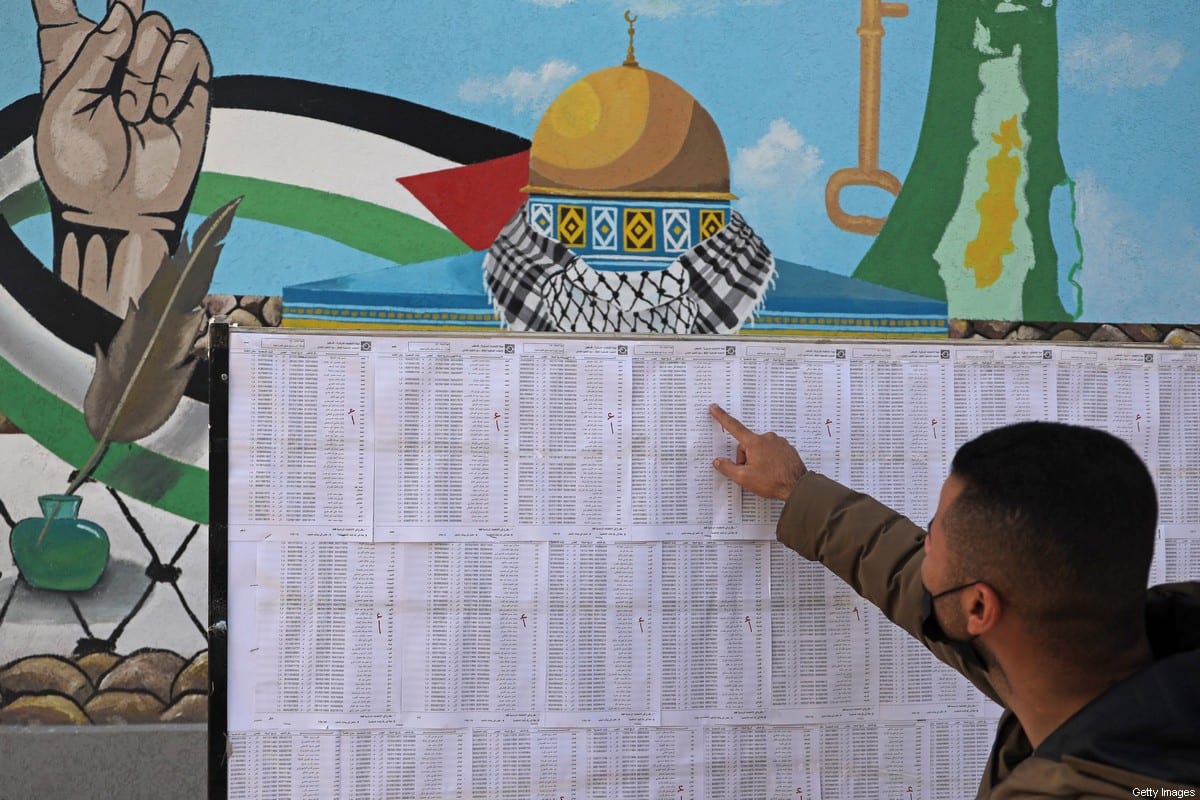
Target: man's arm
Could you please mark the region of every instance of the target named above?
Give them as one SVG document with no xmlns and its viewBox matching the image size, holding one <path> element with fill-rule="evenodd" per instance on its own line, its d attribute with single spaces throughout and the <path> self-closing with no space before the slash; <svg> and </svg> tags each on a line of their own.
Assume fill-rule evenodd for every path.
<svg viewBox="0 0 1200 800">
<path fill-rule="evenodd" d="M 923 558 L 922 541 L 925 533 L 906 518 L 868 496 L 853 491 L 820 474 L 808 471 L 797 451 L 786 439 L 773 433 L 756 434 L 715 404 L 710 413 L 738 442 L 736 460 L 715 459 L 714 469 L 755 494 L 787 501 L 777 527 L 777 539 L 806 558 L 822 563 L 914 636 L 920 637 L 920 565 Z"/>
<path fill-rule="evenodd" d="M 712 407 L 712 415 L 738 442 L 737 460 L 715 459 L 714 469 L 755 494 L 787 500 L 777 526 L 777 539 L 805 558 L 821 563 L 884 613 L 893 622 L 918 640 L 941 660 L 963 674 L 987 696 L 999 701 L 984 672 L 968 665 L 949 647 L 926 640 L 921 633 L 923 587 L 921 581 L 924 531 L 908 519 L 869 496 L 852 490 L 821 474 L 808 471 L 796 450 L 783 438 L 773 434 L 755 434 L 719 407 Z"/>
<path fill-rule="evenodd" d="M 855 492 L 819 473 L 808 472 L 797 484 L 786 503 L 777 525 L 777 539 L 807 559 L 820 562 L 850 585 L 854 590 L 881 609 L 887 617 L 914 636 L 920 638 L 920 598 L 922 590 L 920 570 L 924 555 L 922 543 L 925 532 L 905 517 L 867 495 Z"/>
</svg>

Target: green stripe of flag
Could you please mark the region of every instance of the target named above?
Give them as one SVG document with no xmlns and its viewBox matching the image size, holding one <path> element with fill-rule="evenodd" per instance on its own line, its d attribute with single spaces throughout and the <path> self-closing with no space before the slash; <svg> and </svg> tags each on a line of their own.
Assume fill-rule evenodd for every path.
<svg viewBox="0 0 1200 800">
<path fill-rule="evenodd" d="M 134 444 L 112 444 L 93 476 L 106 485 L 156 507 L 198 523 L 207 524 L 209 517 L 209 475 L 206 469 L 183 463 Z M 53 453 L 77 469 L 84 465 L 95 448 L 95 442 L 87 428 L 82 412 L 38 385 L 6 360 L 0 357 L 0 407 L 12 422 Z"/>
<path fill-rule="evenodd" d="M 237 217 L 257 220 L 312 233 L 398 264 L 416 263 L 468 252 L 472 249 L 449 231 L 404 213 L 364 201 L 323 191 L 254 178 L 218 173 L 203 173 L 199 180 L 190 212 L 207 216 L 236 196 L 245 198 L 238 208 Z M 30 217 L 50 212 L 44 186 L 37 181 L 12 194 L 0 204 L 0 210 L 12 226 Z"/>
<path fill-rule="evenodd" d="M 215 173 L 203 173 L 200 178 L 191 208 L 192 213 L 207 215 L 237 196 L 245 197 L 237 211 L 238 218 L 250 218 L 312 233 L 395 263 L 416 263 L 471 251 L 470 247 L 448 231 L 407 214 L 364 201 L 319 190 L 252 178 Z"/>
<path fill-rule="evenodd" d="M 0 212 L 7 220 L 11 227 L 26 219 L 50 212 L 47 196 L 43 185 L 39 180 L 18 190 L 0 202 Z"/>
</svg>

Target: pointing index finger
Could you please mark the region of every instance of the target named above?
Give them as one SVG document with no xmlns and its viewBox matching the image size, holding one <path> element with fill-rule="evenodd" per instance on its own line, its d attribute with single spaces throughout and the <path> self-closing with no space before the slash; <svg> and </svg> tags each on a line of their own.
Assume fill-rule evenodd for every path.
<svg viewBox="0 0 1200 800">
<path fill-rule="evenodd" d="M 711 416 L 740 444 L 744 444 L 756 436 L 752 431 L 718 405 L 714 403 L 709 408 Z"/>
</svg>

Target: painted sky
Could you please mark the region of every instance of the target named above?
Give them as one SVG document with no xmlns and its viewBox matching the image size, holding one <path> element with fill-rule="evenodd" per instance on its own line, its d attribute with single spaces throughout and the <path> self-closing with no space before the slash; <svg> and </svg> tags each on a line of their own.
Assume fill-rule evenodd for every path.
<svg viewBox="0 0 1200 800">
<path fill-rule="evenodd" d="M 622 11 L 630 5 L 638 15 L 637 56 L 643 66 L 664 73 L 693 93 L 721 127 L 729 153 L 739 208 L 778 256 L 842 274 L 850 274 L 871 240 L 837 230 L 824 214 L 824 185 L 830 173 L 857 161 L 858 1 L 848 0 L 656 0 L 622 3 L 605 0 L 529 0 L 489 1 L 375 0 L 332 4 L 286 0 L 147 0 L 147 7 L 165 12 L 176 26 L 196 29 L 210 49 L 217 74 L 283 75 L 395 95 L 531 137 L 540 115 L 560 90 L 589 72 L 621 63 L 627 43 Z M 1086 252 L 1083 274 L 1087 319 L 1194 321 L 1200 301 L 1200 211 L 1193 186 L 1197 176 L 1196 131 L 1200 129 L 1200 62 L 1196 59 L 1195 22 L 1174 0 L 1077 0 L 1060 5 L 1060 143 L 1068 171 L 1077 180 L 1078 222 Z M 934 32 L 934 1 L 911 2 L 908 18 L 886 20 L 880 166 L 905 179 L 920 133 Z M 6 0 L 0 6 L 0 105 L 37 90 L 38 68 L 34 19 L 30 3 Z M 875 190 L 849 190 L 842 203 L 850 212 L 885 214 L 890 196 Z M 104 3 L 84 0 L 81 9 L 101 17 Z"/>
</svg>

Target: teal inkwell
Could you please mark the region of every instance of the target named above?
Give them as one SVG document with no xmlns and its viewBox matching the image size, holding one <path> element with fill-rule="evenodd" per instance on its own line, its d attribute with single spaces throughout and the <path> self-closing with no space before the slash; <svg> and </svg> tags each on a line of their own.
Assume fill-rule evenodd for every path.
<svg viewBox="0 0 1200 800">
<path fill-rule="evenodd" d="M 103 574 L 109 555 L 109 539 L 101 525 L 77 517 L 82 498 L 77 495 L 46 494 L 38 497 L 43 516 L 23 519 L 13 527 L 10 537 L 10 548 L 15 562 L 26 583 L 35 588 L 62 591 L 82 591 L 92 588 Z"/>
</svg>

